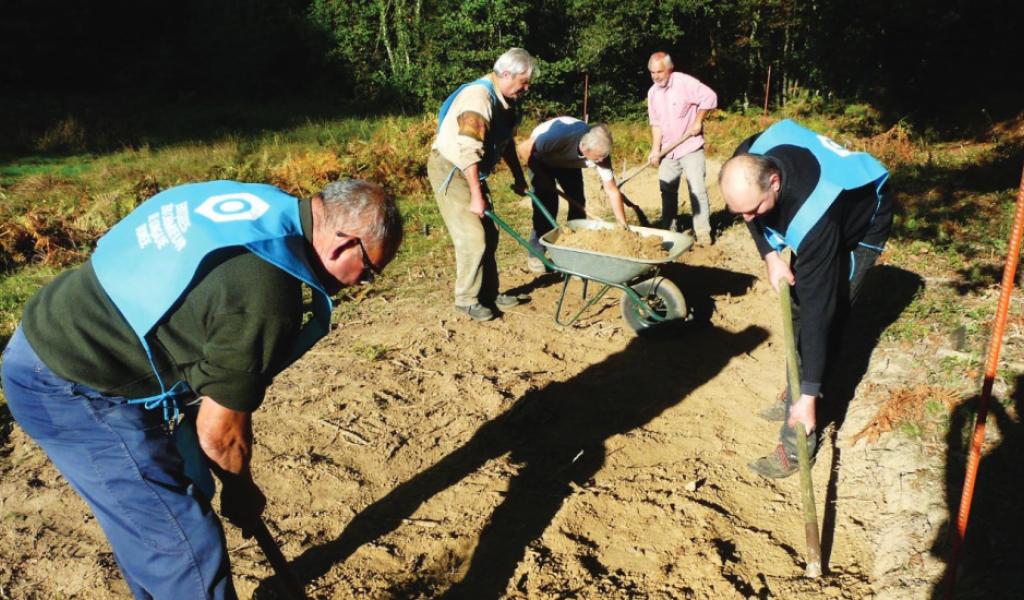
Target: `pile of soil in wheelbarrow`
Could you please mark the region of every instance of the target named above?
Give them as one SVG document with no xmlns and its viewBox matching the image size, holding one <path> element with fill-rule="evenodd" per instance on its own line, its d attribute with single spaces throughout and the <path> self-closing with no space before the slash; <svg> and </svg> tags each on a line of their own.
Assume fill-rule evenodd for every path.
<svg viewBox="0 0 1024 600">
<path fill-rule="evenodd" d="M 663 248 L 663 239 L 658 236 L 646 236 L 639 233 L 618 228 L 606 229 L 588 229 L 570 230 L 564 227 L 556 242 L 559 246 L 645 260 L 663 259 L 668 255 L 668 251 Z"/>
</svg>

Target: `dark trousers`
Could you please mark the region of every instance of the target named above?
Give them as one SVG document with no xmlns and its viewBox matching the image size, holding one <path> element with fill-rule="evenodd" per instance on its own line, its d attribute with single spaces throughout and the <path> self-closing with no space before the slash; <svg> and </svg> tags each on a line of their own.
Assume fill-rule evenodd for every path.
<svg viewBox="0 0 1024 600">
<path fill-rule="evenodd" d="M 556 168 L 532 159 L 529 163 L 531 185 L 537 197 L 553 218 L 557 218 L 559 199 L 555 186 L 556 182 L 572 201 L 568 205 L 568 220 L 585 218 L 585 200 L 582 170 L 578 168 Z M 538 239 L 554 228 L 539 208 L 533 206 L 530 244 L 537 250 L 543 252 L 543 248 Z"/>
<path fill-rule="evenodd" d="M 122 572 L 134 596 L 140 599 L 235 598 L 223 530 L 209 502 L 198 495 L 185 473 L 182 459 L 164 426 L 162 412 L 127 403 L 126 398 L 109 396 L 57 376 L 39 359 L 19 327 L 4 350 L 2 370 L 3 389 L 11 413 L 25 432 L 39 444 L 74 490 L 87 502 L 107 537 Z"/>
<path fill-rule="evenodd" d="M 851 309 L 859 294 L 866 273 L 875 263 L 881 253 L 859 245 L 852 253 L 846 253 L 842 265 L 845 273 L 850 273 L 849 278 L 839 282 L 841 287 L 835 315 L 830 326 L 830 336 L 828 350 L 828 361 L 835 357 L 842 342 L 843 329 Z M 788 425 L 789 413 L 793 397 L 793 390 L 789 389 L 787 377 L 786 416 L 780 430 L 780 440 L 790 457 L 796 456 L 797 449 L 795 429 Z M 799 340 L 800 328 L 799 299 L 795 294 L 792 298 L 792 314 L 795 338 Z M 816 427 L 815 432 L 808 436 L 808 447 L 810 455 L 814 456 L 821 427 Z M 816 412 L 821 413 L 819 406 Z"/>
</svg>

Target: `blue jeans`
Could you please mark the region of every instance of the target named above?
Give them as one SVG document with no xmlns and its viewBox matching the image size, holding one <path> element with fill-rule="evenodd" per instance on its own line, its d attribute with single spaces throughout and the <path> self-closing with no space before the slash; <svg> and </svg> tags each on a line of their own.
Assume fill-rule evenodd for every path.
<svg viewBox="0 0 1024 600">
<path fill-rule="evenodd" d="M 79 495 L 88 503 L 107 537 L 126 581 L 137 599 L 235 598 L 223 530 L 208 501 L 195 494 L 180 456 L 164 426 L 161 411 L 128 404 L 126 398 L 106 396 L 90 388 L 58 377 L 40 360 L 19 328 L 14 334 L 3 353 L 2 382 L 7 404 L 16 421 L 42 448 Z"/>
</svg>

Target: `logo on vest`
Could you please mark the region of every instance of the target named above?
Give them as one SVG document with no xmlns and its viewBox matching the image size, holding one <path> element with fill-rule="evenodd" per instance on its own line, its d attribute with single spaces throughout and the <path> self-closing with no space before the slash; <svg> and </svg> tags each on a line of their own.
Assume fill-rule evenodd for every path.
<svg viewBox="0 0 1024 600">
<path fill-rule="evenodd" d="M 196 208 L 195 212 L 215 222 L 228 222 L 258 219 L 268 211 L 269 205 L 264 200 L 253 194 L 244 192 L 212 196 L 206 199 L 201 205 Z"/>
</svg>

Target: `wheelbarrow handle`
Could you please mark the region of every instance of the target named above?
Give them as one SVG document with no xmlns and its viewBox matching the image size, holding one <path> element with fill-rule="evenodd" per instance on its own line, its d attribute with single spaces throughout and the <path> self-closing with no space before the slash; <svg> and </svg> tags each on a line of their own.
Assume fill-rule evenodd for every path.
<svg viewBox="0 0 1024 600">
<path fill-rule="evenodd" d="M 539 209 L 553 227 L 554 228 L 558 227 L 556 220 L 547 209 L 533 191 L 527 190 L 526 193 L 529 196 L 535 207 Z"/>
<path fill-rule="evenodd" d="M 547 268 L 555 271 L 557 268 L 547 257 L 544 253 L 537 250 L 524 238 L 503 219 L 499 217 L 493 209 L 487 209 L 484 214 L 497 224 L 498 226 L 511 236 L 532 255 L 542 261 Z"/>
</svg>

